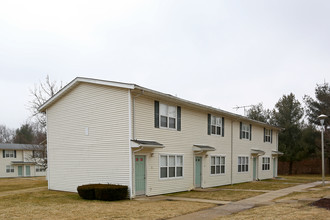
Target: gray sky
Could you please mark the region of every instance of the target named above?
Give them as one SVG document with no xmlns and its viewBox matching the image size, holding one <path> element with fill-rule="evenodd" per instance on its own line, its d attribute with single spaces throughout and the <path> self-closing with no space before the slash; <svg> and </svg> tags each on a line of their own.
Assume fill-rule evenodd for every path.
<svg viewBox="0 0 330 220">
<path fill-rule="evenodd" d="M 257 0 L 197 1 L 193 0 L 125 1 L 67 1 L 31 1 L 0 0 L 0 92 L 1 96 L 0 123 L 16 129 L 31 115 L 27 109 L 30 98 L 29 91 L 48 74 L 52 80 L 62 81 L 64 85 L 78 76 L 133 83 L 186 99 L 240 114 L 244 111 L 237 111 L 232 107 L 262 103 L 267 108 L 272 108 L 282 95 L 293 92 L 301 102 L 304 94 L 314 96 L 314 90 L 317 83 L 329 82 L 330 70 L 330 1 L 326 0 Z"/>
</svg>

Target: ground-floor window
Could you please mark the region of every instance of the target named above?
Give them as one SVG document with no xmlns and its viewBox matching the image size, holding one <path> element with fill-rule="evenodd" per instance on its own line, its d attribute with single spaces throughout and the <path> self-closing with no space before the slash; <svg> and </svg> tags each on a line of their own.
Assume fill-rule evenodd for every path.
<svg viewBox="0 0 330 220">
<path fill-rule="evenodd" d="M 243 156 L 239 156 L 238 159 L 238 172 L 248 172 L 248 166 L 249 162 L 248 161 L 249 158 L 244 156 L 242 157 Z"/>
<path fill-rule="evenodd" d="M 263 157 L 262 160 L 262 170 L 270 170 L 270 157 Z"/>
<path fill-rule="evenodd" d="M 181 155 L 161 155 L 160 158 L 160 178 L 168 178 L 183 177 L 183 156 Z"/>
<path fill-rule="evenodd" d="M 211 174 L 224 174 L 225 172 L 225 156 L 211 156 Z"/>
<path fill-rule="evenodd" d="M 36 172 L 45 172 L 45 168 L 42 166 L 36 166 Z"/>
<path fill-rule="evenodd" d="M 14 166 L 8 165 L 6 167 L 6 173 L 14 173 Z"/>
</svg>

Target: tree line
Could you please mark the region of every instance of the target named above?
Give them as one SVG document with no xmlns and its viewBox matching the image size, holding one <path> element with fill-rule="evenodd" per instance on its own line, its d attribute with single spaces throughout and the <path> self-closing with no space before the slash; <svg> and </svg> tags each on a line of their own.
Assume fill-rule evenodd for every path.
<svg viewBox="0 0 330 220">
<path fill-rule="evenodd" d="M 321 128 L 320 121 L 318 118 L 319 115 L 324 114 L 330 117 L 330 88 L 328 82 L 315 87 L 315 99 L 307 95 L 303 96 L 303 104 L 298 101 L 293 93 L 287 95 L 283 95 L 278 101 L 273 109 L 265 109 L 261 103 L 254 105 L 248 110 L 247 115 L 248 118 L 270 124 L 281 128 L 279 135 L 279 151 L 284 153 L 280 160 L 289 162 L 289 174 L 292 174 L 292 167 L 294 162 L 302 160 L 306 158 L 321 157 L 321 134 L 320 136 Z M 324 137 L 325 157 L 330 158 L 330 135 L 329 118 L 326 118 L 324 125 Z"/>
</svg>

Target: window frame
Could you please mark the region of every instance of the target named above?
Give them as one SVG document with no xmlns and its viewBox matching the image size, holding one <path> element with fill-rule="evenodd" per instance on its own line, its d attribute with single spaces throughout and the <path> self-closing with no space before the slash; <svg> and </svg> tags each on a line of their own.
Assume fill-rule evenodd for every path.
<svg viewBox="0 0 330 220">
<path fill-rule="evenodd" d="M 222 123 L 223 118 L 222 117 L 214 116 L 216 115 L 211 115 L 211 125 L 210 123 L 211 129 L 211 135 L 220 136 L 222 136 L 222 125 L 223 121 Z M 213 131 L 213 126 L 214 128 L 214 134 Z M 220 131 L 220 133 L 217 132 Z M 215 124 L 214 122 L 215 120 Z"/>
<path fill-rule="evenodd" d="M 184 178 L 184 155 L 182 154 L 160 154 L 159 157 L 159 178 L 160 180 L 175 179 L 180 179 Z M 162 166 L 161 159 L 162 157 L 166 157 L 166 165 L 164 166 Z M 166 177 L 162 177 L 162 171 L 161 173 L 162 168 L 166 168 Z M 174 166 L 171 166 L 170 163 L 170 157 L 174 157 Z M 174 168 L 174 176 L 170 177 L 170 168 Z M 178 169 L 180 169 L 181 167 L 181 176 L 178 176 Z M 178 162 L 178 158 L 180 158 L 181 156 L 181 166 Z"/>
<path fill-rule="evenodd" d="M 15 171 L 14 166 L 12 165 L 6 165 L 6 173 L 14 173 Z"/>
<path fill-rule="evenodd" d="M 242 131 L 241 138 L 244 139 L 250 140 L 251 131 L 250 126 L 249 124 L 242 123 Z"/>
<path fill-rule="evenodd" d="M 247 156 L 238 156 L 237 159 L 238 157 L 237 166 L 238 170 L 236 171 L 239 173 L 248 173 L 249 171 L 249 157 Z M 242 162 L 244 161 L 244 163 Z M 243 159 L 244 157 L 244 160 Z"/>
<path fill-rule="evenodd" d="M 270 169 L 270 157 L 262 157 L 262 170 L 265 171 L 269 171 Z"/>
<path fill-rule="evenodd" d="M 226 155 L 211 155 L 210 158 L 210 175 L 212 176 L 225 175 L 226 173 Z M 212 167 L 214 167 L 214 173 L 212 173 Z M 212 162 L 212 158 L 214 158 L 214 165 Z M 219 165 L 217 162 L 217 158 L 219 158 Z M 219 172 L 217 172 L 217 167 L 219 167 Z M 222 173 L 222 169 L 223 167 L 223 171 Z"/>
<path fill-rule="evenodd" d="M 174 130 L 177 130 L 178 126 L 178 118 L 177 111 L 178 113 L 177 106 L 170 105 L 162 103 L 159 103 L 159 128 Z M 175 115 L 174 117 L 170 117 L 169 113 L 170 108 L 176 109 L 175 110 Z M 166 117 L 166 127 L 164 126 L 162 126 L 162 117 Z M 175 120 L 174 127 L 170 127 L 170 119 L 174 119 Z M 163 108 L 166 107 L 166 115 L 164 114 L 162 114 L 162 108 Z"/>
<path fill-rule="evenodd" d="M 43 166 L 37 165 L 36 166 L 36 172 L 45 172 L 45 168 Z"/>
<path fill-rule="evenodd" d="M 264 135 L 265 139 L 264 142 L 272 143 L 271 142 L 271 132 L 272 134 L 271 129 L 269 129 L 265 128 L 264 130 L 265 134 Z"/>
<path fill-rule="evenodd" d="M 5 158 L 14 158 L 15 156 L 15 151 L 13 150 L 3 150 L 5 151 L 4 156 L 5 154 Z"/>
</svg>

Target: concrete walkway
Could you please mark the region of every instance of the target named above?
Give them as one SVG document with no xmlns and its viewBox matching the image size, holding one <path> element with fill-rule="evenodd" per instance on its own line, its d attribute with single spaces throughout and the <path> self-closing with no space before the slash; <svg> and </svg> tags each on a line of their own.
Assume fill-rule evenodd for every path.
<svg viewBox="0 0 330 220">
<path fill-rule="evenodd" d="M 42 187 L 38 187 L 34 188 L 23 189 L 17 190 L 8 191 L 0 192 L 0 197 L 8 196 L 18 194 L 32 192 L 38 192 L 43 190 L 47 190 L 48 187 L 46 186 Z"/>
<path fill-rule="evenodd" d="M 186 220 L 213 219 L 220 216 L 228 215 L 252 208 L 259 205 L 264 205 L 270 203 L 272 200 L 282 196 L 284 196 L 290 193 L 300 191 L 309 188 L 314 187 L 323 183 L 319 181 L 317 182 L 309 183 L 286 188 L 274 191 L 269 192 L 253 197 L 230 203 L 225 205 L 219 206 L 213 208 L 192 213 L 177 217 L 171 219 L 176 220 Z M 328 180 L 327 183 L 330 183 Z"/>
</svg>

